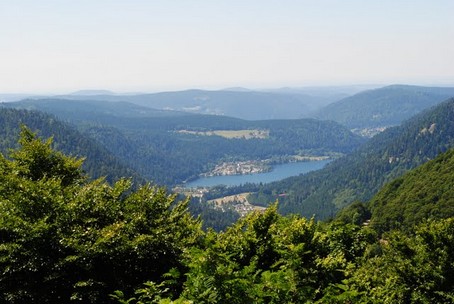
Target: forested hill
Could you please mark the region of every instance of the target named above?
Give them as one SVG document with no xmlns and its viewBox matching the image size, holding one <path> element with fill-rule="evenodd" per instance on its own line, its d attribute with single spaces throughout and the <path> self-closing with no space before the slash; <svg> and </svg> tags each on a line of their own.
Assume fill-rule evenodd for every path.
<svg viewBox="0 0 454 304">
<path fill-rule="evenodd" d="M 402 85 L 394 85 L 362 92 L 333 103 L 320 110 L 315 116 L 318 118 L 336 121 L 350 128 L 368 128 L 394 126 L 424 110 L 454 96 L 454 88 L 448 87 L 426 87 Z"/>
<path fill-rule="evenodd" d="M 78 126 L 81 131 L 100 142 L 114 155 L 148 179 L 163 185 L 171 186 L 198 176 L 224 161 L 279 159 L 294 155 L 330 155 L 342 153 L 350 153 L 366 140 L 353 134 L 346 128 L 332 121 L 319 121 L 312 119 L 277 120 L 250 121 L 224 116 L 160 112 L 142 112 L 133 107 L 128 111 L 122 103 L 96 101 L 73 101 L 61 99 L 42 99 L 2 104 L 6 107 L 31 108 L 49 112 Z M 67 111 L 66 104 L 72 111 Z"/>
<path fill-rule="evenodd" d="M 76 123 L 91 122 L 95 121 L 101 123 L 109 123 L 110 119 L 114 120 L 121 117 L 130 119 L 135 118 L 163 117 L 189 115 L 188 113 L 173 111 L 160 110 L 142 106 L 127 102 L 110 102 L 94 100 L 68 100 L 51 98 L 25 99 L 19 101 L 0 104 L 3 107 L 9 107 L 40 111 L 53 114 L 63 119 Z"/>
<path fill-rule="evenodd" d="M 454 148 L 440 155 L 435 159 L 411 171 L 388 184 L 375 195 L 368 205 L 371 215 L 371 224 L 376 230 L 383 231 L 388 231 L 392 229 L 409 229 L 426 219 L 434 219 L 449 218 L 454 216 Z"/>
<path fill-rule="evenodd" d="M 90 176 L 95 178 L 105 176 L 108 181 L 112 181 L 117 180 L 122 177 L 133 177 L 136 181 L 141 182 L 145 181 L 136 172 L 122 164 L 119 160 L 94 140 L 83 135 L 72 127 L 60 121 L 55 117 L 51 115 L 36 111 L 20 110 L 14 109 L 0 108 L 0 152 L 5 155 L 8 155 L 8 150 L 17 146 L 20 130 L 20 125 L 24 124 L 33 131 L 38 131 L 39 135 L 45 138 L 53 137 L 53 146 L 57 149 L 77 157 L 87 157 L 82 167 Z"/>
<path fill-rule="evenodd" d="M 454 296 L 454 218 L 432 220 L 411 227 L 411 232 L 395 230 L 382 235 L 371 227 L 334 222 L 325 223 L 295 216 L 285 217 L 277 213 L 276 204 L 261 212 L 254 212 L 242 218 L 224 232 L 202 231 L 200 220 L 192 217 L 187 211 L 188 201 L 179 201 L 164 189 L 146 185 L 134 190 L 128 180 L 121 180 L 111 185 L 104 181 L 86 179 L 80 170 L 80 161 L 52 149 L 48 141 L 43 141 L 26 129 L 22 130 L 18 149 L 13 150 L 9 159 L 0 155 L 0 270 L 0 303 L 7 303 L 116 303 L 144 304 L 159 303 L 316 303 L 451 303 Z M 427 173 L 435 184 L 427 191 L 439 194 L 438 201 L 447 195 L 452 198 L 453 151 L 402 179 L 403 192 L 412 191 L 403 187 L 408 179 L 410 188 L 421 187 L 417 182 Z M 409 202 L 410 196 L 402 200 Z M 443 178 L 434 177 L 439 173 Z"/>
<path fill-rule="evenodd" d="M 300 93 L 288 93 L 284 94 L 268 92 L 220 90 L 219 91 L 199 90 L 184 90 L 186 91 L 164 92 L 148 94 L 126 95 L 73 95 L 59 96 L 59 98 L 78 100 L 124 101 L 143 106 L 159 109 L 168 109 L 192 113 L 205 114 L 223 115 L 250 120 L 277 119 L 294 119 L 306 117 L 316 108 L 336 100 L 334 96 L 316 96 Z"/>
<path fill-rule="evenodd" d="M 367 201 L 386 183 L 425 162 L 436 157 L 440 153 L 454 147 L 454 99 L 450 99 L 435 107 L 420 114 L 398 127 L 388 129 L 372 139 L 353 153 L 334 161 L 321 170 L 297 177 L 266 185 L 256 194 L 250 198 L 257 202 L 273 201 L 279 198 L 281 211 L 285 213 L 298 213 L 309 217 L 315 214 L 319 218 L 323 219 L 333 216 L 337 211 L 356 200 Z"/>
</svg>

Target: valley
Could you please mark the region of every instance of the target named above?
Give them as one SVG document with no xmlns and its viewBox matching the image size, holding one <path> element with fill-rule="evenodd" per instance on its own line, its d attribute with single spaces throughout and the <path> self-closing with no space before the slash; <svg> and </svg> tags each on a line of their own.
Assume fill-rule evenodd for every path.
<svg viewBox="0 0 454 304">
<path fill-rule="evenodd" d="M 265 205 L 277 200 L 276 196 L 268 193 L 289 193 L 286 197 L 279 198 L 282 212 L 297 212 L 309 216 L 316 214 L 322 218 L 356 199 L 367 199 L 374 190 L 370 190 L 372 186 L 364 186 L 361 191 L 348 187 L 333 191 L 330 187 L 317 192 L 314 197 L 298 189 L 292 190 L 283 185 L 299 179 L 293 176 L 305 171 L 292 171 L 286 168 L 281 176 L 271 171 L 274 166 L 284 164 L 289 168 L 293 166 L 293 162 L 312 162 L 339 158 L 322 171 L 301 178 L 296 184 L 305 184 L 305 179 L 311 179 L 309 185 L 316 185 L 314 178 L 325 184 L 340 183 L 341 178 L 334 182 L 337 169 L 352 166 L 350 159 L 359 153 L 354 151 L 371 145 L 381 137 L 394 132 L 391 126 L 408 117 L 409 113 L 415 113 L 438 102 L 453 92 L 453 88 L 439 88 L 395 85 L 360 92 L 320 107 L 315 117 L 334 119 L 346 126 L 330 121 L 322 121 L 311 118 L 303 119 L 282 119 L 260 120 L 246 120 L 234 117 L 183 112 L 189 105 L 198 106 L 202 103 L 224 107 L 234 98 L 245 101 L 252 96 L 276 102 L 286 98 L 290 100 L 300 93 L 294 92 L 290 95 L 281 91 L 270 93 L 203 91 L 165 92 L 159 94 L 122 96 L 107 92 L 102 95 L 88 94 L 30 99 L 14 102 L 3 103 L 1 107 L 43 111 L 73 125 L 82 136 L 90 138 L 106 151 L 120 165 L 132 170 L 130 174 L 138 178 L 169 187 L 180 185 L 203 188 L 226 184 L 233 189 L 219 193 L 219 197 L 229 196 L 233 192 L 243 193 L 242 184 L 255 184 L 251 198 L 253 204 Z M 393 119 L 389 118 L 389 108 L 398 100 L 404 100 L 405 108 L 393 108 Z M 362 120 L 357 117 L 365 115 L 364 105 L 374 103 L 376 108 L 368 107 L 371 117 Z M 334 208 L 325 206 L 321 211 L 313 206 L 323 202 L 333 204 Z M 296 202 L 307 201 L 311 202 L 303 207 L 292 207 Z M 386 159 L 405 159 L 400 156 L 390 155 Z M 114 180 L 117 174 L 107 174 L 109 180 Z M 257 107 L 255 113 L 259 116 L 261 107 Z M 348 173 L 348 182 L 355 178 Z M 431 130 L 431 124 L 421 129 Z M 332 193 L 333 197 L 328 199 L 326 193 Z M 255 99 L 251 103 L 259 102 Z"/>
<path fill-rule="evenodd" d="M 143 292 L 160 296 L 169 290 L 148 281 L 169 282 L 169 276 L 181 277 L 185 291 L 171 297 L 203 299 L 211 287 L 206 285 L 200 296 L 194 284 L 217 282 L 219 290 L 232 282 L 225 274 L 235 282 L 247 282 L 246 290 L 279 284 L 274 294 L 281 297 L 281 290 L 297 290 L 301 282 L 292 279 L 300 272 L 305 279 L 309 272 L 316 275 L 304 284 L 319 289 L 310 297 L 336 298 L 341 302 L 347 298 L 332 287 L 334 283 L 358 292 L 351 298 L 363 302 L 375 293 L 368 286 L 386 286 L 374 280 L 387 280 L 389 273 L 405 282 L 424 271 L 424 292 L 433 269 L 425 270 L 424 265 L 438 264 L 434 277 L 449 275 L 445 255 L 434 256 L 434 247 L 444 252 L 452 249 L 453 197 L 454 99 L 450 98 L 394 127 L 361 126 L 360 137 L 337 122 L 310 119 L 249 121 L 231 117 L 194 114 L 142 108 L 125 103 L 67 101 L 62 99 L 29 100 L 5 104 L 0 109 L 0 151 L 0 231 L 2 235 L 1 264 L 13 271 L 0 275 L 0 289 L 19 298 L 24 290 L 47 300 L 53 294 L 42 289 L 58 290 L 58 297 L 70 297 L 64 284 L 80 287 L 92 279 L 117 291 L 112 294 L 97 285 L 78 293 L 83 297 L 107 304 L 114 294 L 120 303 L 136 300 L 124 301 L 123 289 L 131 295 Z M 33 285 L 22 286 L 24 266 L 33 263 Z M 12 287 L 1 282 L 4 278 L 18 283 Z M 403 265 L 416 265 L 401 272 L 395 271 Z M 429 299 L 445 299 L 436 292 Z M 126 277 L 124 284 L 111 277 Z M 48 284 L 47 277 L 59 275 Z M 412 255 L 408 257 L 405 248 L 411 248 Z M 444 284 L 432 288 L 443 291 Z M 213 272 L 222 271 L 215 279 Z M 254 302 L 255 295 L 246 302 Z M 242 289 L 236 284 L 235 292 Z"/>
<path fill-rule="evenodd" d="M 332 161 L 332 159 L 321 156 L 319 160 L 293 162 L 271 163 L 267 165 L 268 170 L 261 172 L 249 173 L 250 168 L 248 165 L 243 169 L 246 169 L 245 174 L 228 174 L 232 173 L 228 167 L 227 169 L 226 174 L 212 175 L 203 175 L 196 179 L 188 181 L 182 185 L 187 188 L 210 188 L 222 185 L 229 187 L 240 187 L 247 184 L 255 184 L 253 185 L 265 184 L 282 180 L 289 177 L 296 176 L 320 169 Z M 237 169 L 237 163 L 234 163 L 233 169 Z"/>
<path fill-rule="evenodd" d="M 363 143 L 365 139 L 352 133 L 346 128 L 334 122 L 311 119 L 271 120 L 259 120 L 255 121 L 217 115 L 205 115 L 148 109 L 144 111 L 142 106 L 115 102 L 83 100 L 79 101 L 63 99 L 36 99 L 3 104 L 2 107 L 44 111 L 72 124 L 82 133 L 99 143 L 123 163 L 139 173 L 146 179 L 170 187 L 180 184 L 185 181 L 195 179 L 202 175 L 216 170 L 215 174 L 248 173 L 266 171 L 268 160 L 278 163 L 290 162 L 293 156 L 304 157 L 331 157 L 349 153 Z M 237 164 L 242 162 L 253 162 L 239 166 L 227 166 L 215 170 L 216 166 L 223 164 Z"/>
<path fill-rule="evenodd" d="M 254 174 L 266 172 L 270 170 L 269 164 L 268 166 L 266 161 L 242 161 L 238 162 L 223 162 L 222 164 L 216 165 L 214 169 L 209 172 L 201 174 L 205 177 L 216 176 L 237 175 Z"/>
<path fill-rule="evenodd" d="M 269 130 L 224 130 L 202 131 L 204 132 L 198 131 L 182 130 L 178 130 L 177 133 L 188 134 L 206 136 L 219 136 L 230 139 L 234 138 L 243 139 L 265 139 L 269 137 Z"/>
<path fill-rule="evenodd" d="M 454 303 L 454 17 L 454 1 L 257 1 L 142 1 L 92 1 L 0 1 L 0 304 L 68 304 L 423 304 Z"/>
<path fill-rule="evenodd" d="M 232 208 L 242 217 L 243 217 L 252 212 L 256 211 L 261 212 L 265 211 L 265 207 L 251 205 L 246 198 L 251 194 L 249 193 L 239 193 L 239 194 L 228 196 L 207 201 L 207 204 L 212 205 L 216 209 L 223 210 L 227 208 Z"/>
</svg>

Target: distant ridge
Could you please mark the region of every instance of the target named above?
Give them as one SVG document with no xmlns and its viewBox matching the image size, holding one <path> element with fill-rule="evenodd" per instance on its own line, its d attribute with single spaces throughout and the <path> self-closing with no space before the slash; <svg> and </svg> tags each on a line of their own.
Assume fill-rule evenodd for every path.
<svg viewBox="0 0 454 304">
<path fill-rule="evenodd" d="M 22 99 L 35 97 L 37 95 L 31 94 L 16 94 L 13 93 L 9 94 L 0 94 L 0 102 L 9 102 L 22 100 Z"/>
<path fill-rule="evenodd" d="M 80 100 L 124 101 L 147 107 L 163 110 L 170 110 L 201 114 L 208 114 L 221 115 L 250 120 L 279 119 L 296 119 L 309 117 L 313 111 L 328 103 L 335 101 L 338 97 L 328 96 L 321 96 L 298 93 L 276 93 L 260 91 L 253 91 L 241 88 L 231 88 L 228 90 L 201 90 L 195 89 L 180 91 L 166 92 L 132 95 L 89 94 L 75 95 L 74 94 L 57 96 L 59 98 Z"/>
<path fill-rule="evenodd" d="M 279 93 L 283 93 L 287 94 L 290 93 L 305 94 L 317 96 L 343 96 L 343 98 L 367 90 L 375 89 L 383 86 L 382 85 L 366 84 L 364 85 L 352 85 L 330 86 L 313 86 L 291 87 L 285 87 L 270 89 L 264 89 L 259 91 Z"/>
<path fill-rule="evenodd" d="M 221 91 L 225 91 L 242 92 L 250 92 L 254 90 L 252 90 L 247 88 L 241 87 L 228 87 L 230 88 L 226 88 Z"/>
<path fill-rule="evenodd" d="M 364 91 L 335 102 L 316 112 L 315 117 L 326 120 L 332 120 L 340 123 L 350 128 L 363 128 L 386 127 L 398 125 L 403 121 L 424 110 L 454 96 L 454 87 L 428 87 L 404 85 L 392 85 L 381 88 Z"/>
<path fill-rule="evenodd" d="M 56 98 L 45 98 L 41 99 L 26 99 L 15 102 L 0 104 L 4 107 L 11 107 L 30 110 L 37 110 L 53 114 L 58 116 L 62 119 L 71 120 L 74 122 L 87 121 L 97 121 L 102 122 L 105 117 L 113 118 L 118 117 L 140 118 L 147 117 L 177 116 L 182 115 L 189 115 L 185 113 L 174 111 L 159 110 L 127 102 L 113 102 L 98 100 L 92 100 L 88 99 L 76 100 Z"/>
<path fill-rule="evenodd" d="M 73 92 L 68 95 L 79 95 L 84 96 L 101 95 L 115 95 L 117 94 L 113 92 L 108 90 L 78 90 L 80 91 Z"/>
</svg>

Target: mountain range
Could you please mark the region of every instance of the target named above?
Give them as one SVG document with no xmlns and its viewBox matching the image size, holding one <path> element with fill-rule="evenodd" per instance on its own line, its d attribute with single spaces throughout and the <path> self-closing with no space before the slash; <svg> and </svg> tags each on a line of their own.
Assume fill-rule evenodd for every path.
<svg viewBox="0 0 454 304">
<path fill-rule="evenodd" d="M 319 96 L 300 93 L 285 94 L 268 92 L 223 90 L 219 91 L 197 90 L 187 90 L 185 91 L 165 92 L 149 94 L 127 95 L 76 95 L 74 94 L 70 95 L 56 96 L 55 98 L 64 99 L 83 100 L 122 101 L 157 109 L 166 110 L 182 111 L 192 113 L 230 116 L 242 119 L 253 120 L 276 119 L 294 119 L 307 117 L 316 109 L 322 106 L 337 100 L 338 95 Z"/>
<path fill-rule="evenodd" d="M 311 119 L 247 120 L 221 115 L 203 115 L 191 110 L 191 106 L 197 107 L 217 105 L 223 107 L 230 102 L 231 111 L 250 112 L 261 118 L 268 106 L 259 106 L 261 100 L 270 107 L 283 98 L 301 106 L 302 102 L 293 97 L 306 95 L 284 88 L 278 92 L 257 92 L 235 88 L 223 91 L 206 91 L 198 90 L 136 95 L 97 94 L 105 91 L 78 92 L 59 98 L 40 98 L 4 103 L 2 107 L 17 108 L 50 113 L 56 116 L 44 116 L 36 112 L 11 112 L 17 126 L 12 127 L 12 120 L 5 121 L 3 149 L 14 144 L 11 134 L 17 134 L 20 121 L 48 136 L 56 133 L 55 142 L 71 154 L 88 156 L 87 170 L 98 176 L 107 175 L 111 180 L 123 176 L 134 176 L 169 186 L 176 185 L 210 170 L 218 163 L 228 161 L 272 159 L 282 161 L 293 155 L 305 155 L 346 156 L 334 161 L 322 170 L 305 175 L 258 187 L 257 193 L 249 197 L 252 202 L 263 205 L 279 198 L 281 211 L 325 218 L 332 217 L 339 210 L 357 200 L 367 201 L 386 183 L 452 147 L 454 130 L 453 99 L 443 102 L 442 98 L 454 95 L 454 88 L 443 88 L 394 85 L 386 87 L 364 91 L 332 103 L 317 113 L 319 118 L 336 120 L 340 123 Z M 368 141 L 349 132 L 348 128 L 370 128 L 379 126 L 388 128 Z M 59 135 L 63 130 L 70 130 L 69 140 Z M 31 117 L 41 118 L 48 123 L 37 124 Z M 216 131 L 244 135 L 221 136 Z M 262 135 L 248 139 L 243 132 Z M 95 172 L 96 163 L 88 163 L 93 160 L 101 165 L 99 172 Z M 81 150 L 79 146 L 92 146 L 93 150 Z M 85 138 L 82 145 L 75 137 Z M 406 121 L 416 113 L 420 113 Z"/>
<path fill-rule="evenodd" d="M 360 128 L 358 129 L 396 126 L 423 110 L 454 96 L 454 88 L 450 87 L 427 87 L 403 85 L 392 85 L 386 87 L 369 90 L 364 91 L 330 104 L 314 113 L 314 117 L 326 120 L 332 120 L 338 122 L 351 129 Z"/>
<path fill-rule="evenodd" d="M 394 85 L 382 87 L 372 85 L 364 86 L 300 87 L 287 87 L 276 89 L 251 90 L 244 88 L 228 88 L 216 91 L 204 90 L 192 90 L 152 93 L 137 93 L 119 94 L 105 90 L 82 90 L 65 95 L 51 96 L 34 96 L 7 94 L 0 94 L 0 101 L 18 101 L 25 98 L 42 99 L 65 99 L 81 101 L 104 101 L 121 102 L 154 109 L 199 114 L 221 115 L 250 120 L 314 118 L 325 120 L 333 120 L 342 124 L 349 128 L 358 130 L 376 128 L 380 130 L 387 127 L 396 125 L 427 108 L 454 96 L 454 87 L 428 87 L 404 85 Z"/>
</svg>

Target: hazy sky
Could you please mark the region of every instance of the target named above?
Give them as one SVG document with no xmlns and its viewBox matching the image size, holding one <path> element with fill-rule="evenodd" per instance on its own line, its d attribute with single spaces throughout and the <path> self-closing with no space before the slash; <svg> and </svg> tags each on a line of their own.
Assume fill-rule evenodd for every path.
<svg viewBox="0 0 454 304">
<path fill-rule="evenodd" d="M 248 0 L 90 0 L 0 0 L 0 93 L 15 92 L 63 93 L 81 89 L 107 89 L 119 92 L 132 91 L 150 91 L 192 88 L 219 88 L 231 86 L 242 86 L 255 88 L 289 86 L 379 83 L 454 84 L 454 0 Z"/>
</svg>

